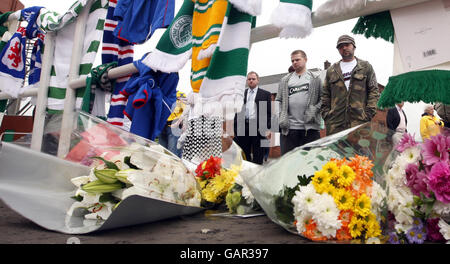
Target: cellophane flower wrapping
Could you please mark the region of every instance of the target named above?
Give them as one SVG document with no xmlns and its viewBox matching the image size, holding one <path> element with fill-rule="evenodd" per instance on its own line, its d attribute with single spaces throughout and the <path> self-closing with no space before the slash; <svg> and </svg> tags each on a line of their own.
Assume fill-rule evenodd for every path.
<svg viewBox="0 0 450 264">
<path fill-rule="evenodd" d="M 315 241 L 348 241 L 352 240 L 366 242 L 380 241 L 384 228 L 386 216 L 386 198 L 383 166 L 392 148 L 387 128 L 383 124 L 372 122 L 326 137 L 297 148 L 266 165 L 242 170 L 241 175 L 255 198 L 270 219 L 291 232 Z"/>
<path fill-rule="evenodd" d="M 121 201 L 132 195 L 138 195 L 183 205 L 200 207 L 201 197 L 201 190 L 192 171 L 177 156 L 153 141 L 141 137 L 116 127 L 102 120 L 80 111 L 75 122 L 75 128 L 72 133 L 70 149 L 65 159 L 91 167 L 90 175 L 82 175 L 71 180 L 76 188 L 73 197 L 76 201 L 68 211 L 69 216 L 77 209 L 85 209 L 85 218 L 106 220 L 115 208 L 119 205 Z"/>
<path fill-rule="evenodd" d="M 389 156 L 384 168 L 386 179 L 388 197 L 387 201 L 389 212 L 389 242 L 394 243 L 422 243 L 426 241 L 435 242 L 444 242 L 450 240 L 450 229 L 448 224 L 450 219 L 450 163 L 449 159 L 450 143 L 450 129 L 442 128 L 441 133 L 419 142 L 414 139 L 414 135 L 406 133 Z"/>
<path fill-rule="evenodd" d="M 255 205 L 256 203 L 249 190 L 240 176 L 240 172 L 243 167 L 248 166 L 248 162 L 243 161 L 242 156 L 242 150 L 233 140 L 230 144 L 224 144 L 230 146 L 223 152 L 221 157 L 211 156 L 207 159 L 196 164 L 192 163 L 189 167 L 195 166 L 195 175 L 201 189 L 202 197 L 202 205 L 210 208 L 222 205 L 226 205 L 230 213 L 246 214 L 251 212 L 247 206 L 247 200 L 249 205 Z"/>
</svg>

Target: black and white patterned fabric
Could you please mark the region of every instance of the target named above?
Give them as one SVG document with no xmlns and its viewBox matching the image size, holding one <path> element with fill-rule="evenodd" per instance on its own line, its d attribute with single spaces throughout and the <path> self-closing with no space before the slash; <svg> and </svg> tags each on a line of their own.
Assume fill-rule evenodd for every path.
<svg viewBox="0 0 450 264">
<path fill-rule="evenodd" d="M 200 162 L 212 156 L 217 157 L 222 157 L 222 119 L 218 117 L 206 117 L 202 116 L 197 118 L 193 118 L 187 121 L 187 126 L 185 142 L 184 143 L 182 155 L 184 159 L 194 162 Z"/>
</svg>

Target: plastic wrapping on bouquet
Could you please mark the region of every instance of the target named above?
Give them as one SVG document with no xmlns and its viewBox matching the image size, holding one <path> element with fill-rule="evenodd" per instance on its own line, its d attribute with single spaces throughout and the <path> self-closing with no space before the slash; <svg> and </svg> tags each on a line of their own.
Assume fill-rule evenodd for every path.
<svg viewBox="0 0 450 264">
<path fill-rule="evenodd" d="M 241 172 L 243 178 L 257 201 L 270 219 L 292 233 L 305 236 L 307 230 L 320 222 L 326 222 L 317 215 L 294 215 L 294 203 L 293 196 L 298 195 L 304 191 L 299 191 L 299 186 L 310 186 L 313 190 L 318 183 L 313 180 L 327 163 L 333 160 L 343 160 L 350 161 L 351 158 L 362 163 L 370 163 L 370 182 L 376 183 L 377 188 L 367 188 L 363 190 L 376 189 L 382 192 L 385 185 L 383 167 L 388 156 L 393 148 L 387 128 L 379 123 L 373 122 L 357 126 L 299 147 L 287 153 L 280 158 L 265 165 L 252 168 Z M 327 229 L 322 230 L 316 240 L 337 241 L 338 232 L 344 228 L 343 209 L 339 209 L 340 215 L 332 221 L 328 218 Z M 382 202 L 378 200 L 377 219 L 381 229 L 383 229 L 382 219 L 384 219 Z M 329 196 L 327 201 L 332 205 L 335 197 L 331 190 L 321 191 Z M 349 241 L 351 237 L 340 236 L 340 240 Z M 336 180 L 330 180 L 332 186 L 339 186 Z M 362 191 L 354 195 L 359 199 L 364 192 Z M 346 189 L 353 190 L 359 186 L 352 186 Z M 335 201 L 335 207 L 342 204 Z M 362 215 L 369 215 L 366 210 Z M 345 164 L 341 162 L 340 169 Z M 362 197 L 359 201 L 364 204 Z M 304 221 L 303 225 L 297 221 Z M 329 210 L 325 208 L 323 212 Z"/>
<path fill-rule="evenodd" d="M 70 234 L 83 234 L 103 230 L 151 222 L 169 218 L 201 212 L 205 209 L 190 203 L 183 203 L 184 197 L 177 196 L 173 189 L 189 187 L 195 192 L 197 186 L 193 176 L 178 157 L 156 143 L 114 127 L 99 119 L 81 112 L 77 117 L 76 127 L 71 136 L 72 142 L 66 160 L 44 153 L 38 152 L 10 143 L 3 142 L 0 151 L 0 198 L 11 208 L 26 218 L 47 229 Z M 75 202 L 72 198 L 76 189 L 71 179 L 86 175 L 90 175 L 92 167 L 100 164 L 91 158 L 95 156 L 102 156 L 105 160 L 112 159 L 119 168 L 127 168 L 128 164 L 137 164 L 147 172 L 147 179 L 154 182 L 167 180 L 161 171 L 177 169 L 178 183 L 186 182 L 187 186 L 174 185 L 172 189 L 155 184 L 149 195 L 142 195 L 129 192 L 105 220 L 85 219 L 86 212 L 76 209 L 71 215 L 67 212 Z M 46 128 L 54 136 L 56 141 L 59 131 Z M 130 157 L 125 167 L 125 156 Z M 159 168 L 160 174 L 153 168 Z M 135 187 L 141 183 L 137 183 L 130 187 Z"/>
</svg>

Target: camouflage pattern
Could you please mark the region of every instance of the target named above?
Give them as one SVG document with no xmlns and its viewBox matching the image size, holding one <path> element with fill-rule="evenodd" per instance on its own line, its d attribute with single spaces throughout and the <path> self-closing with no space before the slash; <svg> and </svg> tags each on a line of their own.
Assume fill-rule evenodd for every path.
<svg viewBox="0 0 450 264">
<path fill-rule="evenodd" d="M 436 103 L 434 107 L 437 112 L 437 113 L 442 120 L 443 120 L 447 127 L 450 125 L 450 105 L 448 105 L 441 103 Z"/>
<path fill-rule="evenodd" d="M 368 62 L 357 58 L 357 64 L 352 73 L 349 89 L 347 92 L 339 62 L 333 64 L 327 71 L 322 94 L 322 99 L 321 114 L 325 122 L 327 135 L 333 134 L 369 121 L 376 115 L 376 105 L 379 98 L 378 84 L 375 73 L 372 67 Z"/>
</svg>

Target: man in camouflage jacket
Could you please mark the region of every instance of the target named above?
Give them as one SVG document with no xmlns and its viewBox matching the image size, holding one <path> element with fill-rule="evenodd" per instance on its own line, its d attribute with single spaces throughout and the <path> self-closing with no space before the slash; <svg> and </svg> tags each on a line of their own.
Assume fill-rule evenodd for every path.
<svg viewBox="0 0 450 264">
<path fill-rule="evenodd" d="M 376 115 L 376 106 L 379 96 L 378 86 L 375 73 L 370 63 L 354 56 L 355 44 L 354 39 L 347 35 L 343 35 L 338 39 L 337 48 L 342 57 L 342 60 L 332 65 L 327 71 L 323 89 L 322 97 L 321 114 L 326 126 L 327 135 L 333 134 L 369 121 Z"/>
</svg>

